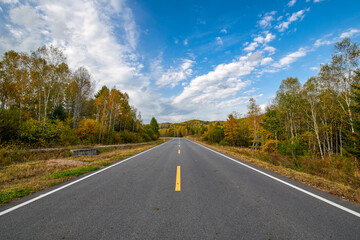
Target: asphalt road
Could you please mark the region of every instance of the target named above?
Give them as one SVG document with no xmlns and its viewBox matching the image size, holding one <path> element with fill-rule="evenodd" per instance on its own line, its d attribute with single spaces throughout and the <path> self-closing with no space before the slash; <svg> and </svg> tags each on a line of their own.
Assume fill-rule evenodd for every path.
<svg viewBox="0 0 360 240">
<path fill-rule="evenodd" d="M 86 179 L 79 178 L 64 184 L 32 195 L 4 206 L 0 207 L 0 239 L 218 239 L 360 239 L 360 207 L 329 194 L 320 191 L 257 167 L 249 168 L 185 139 L 174 139 L 151 150 L 99 172 L 88 174 Z M 300 190 L 311 192 L 314 196 L 309 195 Z"/>
</svg>

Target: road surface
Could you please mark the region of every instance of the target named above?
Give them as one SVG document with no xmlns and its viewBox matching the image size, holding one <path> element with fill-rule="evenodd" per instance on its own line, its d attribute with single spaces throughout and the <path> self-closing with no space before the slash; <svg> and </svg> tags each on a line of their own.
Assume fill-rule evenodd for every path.
<svg viewBox="0 0 360 240">
<path fill-rule="evenodd" d="M 185 139 L 175 139 L 129 159 L 55 187 L 32 195 L 0 207 L 0 239 L 360 239 L 360 207 L 339 198 L 246 163 L 242 165 L 233 160 Z"/>
</svg>

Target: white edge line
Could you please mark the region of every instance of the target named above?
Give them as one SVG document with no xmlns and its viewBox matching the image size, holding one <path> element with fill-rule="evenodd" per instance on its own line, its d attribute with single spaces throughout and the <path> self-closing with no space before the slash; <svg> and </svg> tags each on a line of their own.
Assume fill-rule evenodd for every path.
<svg viewBox="0 0 360 240">
<path fill-rule="evenodd" d="M 102 172 L 118 165 L 147 152 L 150 151 L 170 142 L 171 140 L 169 141 L 164 143 L 146 150 L 130 157 L 118 162 L 111 165 L 105 168 L 98 170 L 93 173 L 74 181 L 58 188 L 41 195 L 10 208 L 0 212 L 0 216 L 4 215 L 15 210 L 19 208 L 27 205 L 38 200 L 56 192 L 66 188 L 70 186 L 86 179 Z"/>
<path fill-rule="evenodd" d="M 261 171 L 248 165 L 238 161 L 230 157 L 216 151 L 205 146 L 187 139 L 187 140 L 192 142 L 202 147 L 218 154 L 230 160 L 246 167 L 250 169 L 266 176 L 284 184 L 288 186 L 304 193 L 322 201 L 340 209 L 354 215 L 358 217 L 360 217 L 360 213 L 333 202 L 327 199 L 310 192 L 294 185 L 282 180 L 275 177 L 271 175 Z"/>
</svg>

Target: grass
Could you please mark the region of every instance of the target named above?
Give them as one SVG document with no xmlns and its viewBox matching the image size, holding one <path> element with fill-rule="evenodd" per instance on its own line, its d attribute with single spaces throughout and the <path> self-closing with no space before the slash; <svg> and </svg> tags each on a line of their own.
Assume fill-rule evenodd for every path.
<svg viewBox="0 0 360 240">
<path fill-rule="evenodd" d="M 66 157 L 62 154 L 59 154 L 51 158 L 40 156 L 40 159 L 32 159 L 25 161 L 13 162 L 7 165 L 0 166 L 0 205 L 1 205 L 16 199 L 64 182 L 75 177 L 91 171 L 94 171 L 103 167 L 111 165 L 113 163 L 163 143 L 165 141 L 160 141 L 137 145 L 128 146 L 125 148 L 118 149 L 110 147 L 98 155 L 90 156 Z"/>
<path fill-rule="evenodd" d="M 78 176 L 88 172 L 97 170 L 100 168 L 96 166 L 85 166 L 77 168 L 66 170 L 56 172 L 51 174 L 46 177 L 55 179 L 59 178 L 65 178 L 71 176 Z"/>
<path fill-rule="evenodd" d="M 271 171 L 319 189 L 357 203 L 360 203 L 360 179 L 358 174 L 351 164 L 347 159 L 340 159 L 335 156 L 324 161 L 320 159 L 313 159 L 309 157 L 302 157 L 294 159 L 275 153 L 265 153 L 260 151 L 256 151 L 246 148 L 227 146 L 211 145 L 194 138 L 190 137 L 190 139 L 218 151 Z"/>
<path fill-rule="evenodd" d="M 10 191 L 2 192 L 0 194 L 0 202 L 7 202 L 13 199 L 14 199 L 26 196 L 32 193 L 34 191 L 30 188 L 24 187 L 26 188 L 22 188 L 15 190 L 15 189 Z"/>
</svg>

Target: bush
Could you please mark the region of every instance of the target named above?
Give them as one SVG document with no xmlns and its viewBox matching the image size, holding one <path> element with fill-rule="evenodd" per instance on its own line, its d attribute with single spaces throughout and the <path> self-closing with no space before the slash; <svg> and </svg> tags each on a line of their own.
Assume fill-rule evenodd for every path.
<svg viewBox="0 0 360 240">
<path fill-rule="evenodd" d="M 99 134 L 103 127 L 102 126 L 98 121 L 91 119 L 84 119 L 80 121 L 78 129 L 75 131 L 75 135 L 79 137 L 83 142 L 91 144 L 92 143 L 96 143 L 97 138 L 99 135 Z"/>
<path fill-rule="evenodd" d="M 17 139 L 18 137 L 19 129 L 21 124 L 20 119 L 20 115 L 18 111 L 14 110 L 12 110 L 0 109 L 0 141 L 2 142 L 6 141 L 5 142 Z"/>
<path fill-rule="evenodd" d="M 62 122 L 58 122 L 56 126 L 60 129 L 60 133 L 61 132 L 59 141 L 61 145 L 67 146 L 71 145 L 75 145 L 79 143 L 80 141 L 80 140 L 74 133 L 74 129 L 73 129 L 67 124 Z"/>
<path fill-rule="evenodd" d="M 146 137 L 147 134 L 149 136 L 151 140 L 149 141 L 158 139 L 158 135 L 154 132 L 153 128 L 149 125 L 145 125 L 143 131 L 146 134 L 143 134 L 145 137 L 145 139 L 149 139 L 147 138 Z"/>
<path fill-rule="evenodd" d="M 32 145 L 45 146 L 59 145 L 59 142 L 61 134 L 61 130 L 58 126 L 56 122 L 55 123 L 39 121 L 31 119 L 23 124 L 21 128 L 20 139 Z"/>
<path fill-rule="evenodd" d="M 231 144 L 226 140 L 224 139 L 220 141 L 219 144 L 219 145 L 224 146 L 228 146 Z"/>
<path fill-rule="evenodd" d="M 279 143 L 279 141 L 277 140 L 270 139 L 266 141 L 265 144 L 261 146 L 261 150 L 264 152 L 275 152 L 277 148 L 277 146 Z"/>
<path fill-rule="evenodd" d="M 305 150 L 306 152 L 307 146 L 297 137 L 295 137 L 288 140 L 283 141 L 279 144 L 278 149 L 279 153 L 283 155 L 288 156 L 295 158 L 296 158 L 299 156 L 304 155 Z"/>
</svg>

